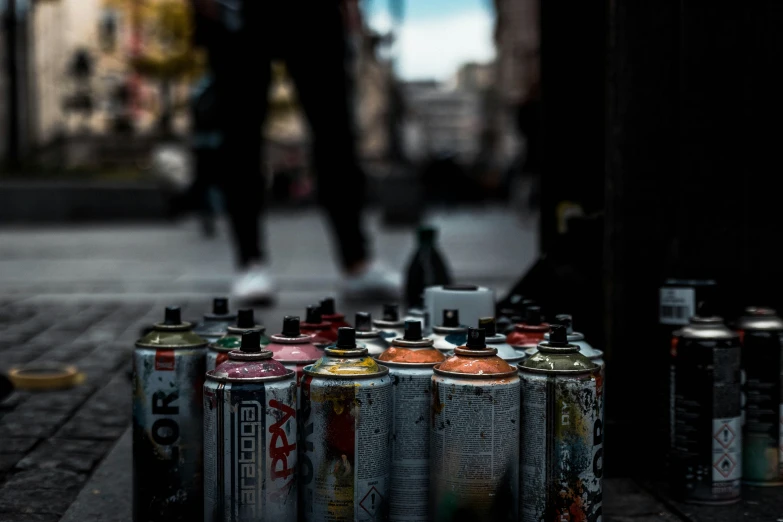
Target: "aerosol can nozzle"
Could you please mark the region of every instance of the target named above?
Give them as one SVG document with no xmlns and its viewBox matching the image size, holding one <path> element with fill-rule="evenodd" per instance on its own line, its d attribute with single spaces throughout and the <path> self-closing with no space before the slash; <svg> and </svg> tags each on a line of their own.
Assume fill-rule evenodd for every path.
<svg viewBox="0 0 783 522">
<path fill-rule="evenodd" d="M 466 346 L 468 349 L 481 350 L 486 349 L 486 343 L 485 341 L 486 337 L 485 328 L 469 328 Z"/>
</svg>

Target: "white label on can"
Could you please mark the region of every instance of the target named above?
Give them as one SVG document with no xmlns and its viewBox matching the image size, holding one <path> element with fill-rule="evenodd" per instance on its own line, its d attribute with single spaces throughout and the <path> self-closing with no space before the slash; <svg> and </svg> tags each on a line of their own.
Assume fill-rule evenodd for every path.
<svg viewBox="0 0 783 522">
<path fill-rule="evenodd" d="M 713 419 L 712 455 L 712 478 L 715 483 L 715 488 L 719 488 L 724 483 L 730 486 L 726 481 L 740 480 L 742 473 L 741 434 L 742 424 L 741 417 Z"/>
<path fill-rule="evenodd" d="M 659 323 L 670 325 L 688 325 L 691 317 L 695 315 L 696 310 L 695 295 L 695 290 L 692 288 L 678 288 L 664 287 L 660 289 L 659 314 Z"/>
<path fill-rule="evenodd" d="M 411 522 L 429 520 L 428 506 L 429 500 L 429 426 L 431 381 L 433 372 L 431 368 L 401 369 L 391 368 L 393 385 L 394 405 L 394 426 L 392 450 L 390 517 L 393 520 L 405 520 Z"/>
</svg>

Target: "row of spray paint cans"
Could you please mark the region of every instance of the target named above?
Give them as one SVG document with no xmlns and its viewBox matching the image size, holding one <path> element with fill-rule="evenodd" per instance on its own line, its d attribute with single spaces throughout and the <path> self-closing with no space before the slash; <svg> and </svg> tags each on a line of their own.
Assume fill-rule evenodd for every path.
<svg viewBox="0 0 783 522">
<path fill-rule="evenodd" d="M 194 332 L 175 307 L 166 308 L 165 320 L 137 343 L 134 359 L 134 519 L 232 521 L 269 520 L 343 521 L 356 520 L 538 520 L 577 516 L 589 521 L 600 517 L 603 467 L 603 360 L 571 327 L 569 316 L 559 316 L 551 331 L 533 305 L 526 320 L 507 336 L 497 333 L 494 317 L 480 318 L 477 329 L 461 326 L 457 309 L 445 309 L 442 321 L 428 335 L 421 317 L 400 318 L 395 306 L 386 306 L 379 322 L 366 313 L 356 314 L 356 329 L 349 328 L 330 300 L 309 309 L 305 321 L 286 316 L 281 333 L 267 336 L 249 309 L 230 315 L 225 300 L 216 300 L 214 309 L 197 329 L 210 341 Z"/>
<path fill-rule="evenodd" d="M 670 335 L 666 344 L 669 354 L 669 463 L 670 483 L 675 495 L 686 502 L 712 504 L 734 503 L 740 500 L 742 483 L 753 486 L 783 486 L 783 322 L 775 310 L 764 307 L 746 307 L 735 320 L 727 322 L 717 315 L 718 298 L 714 281 L 670 280 L 660 290 L 659 320 L 663 333 Z"/>
</svg>

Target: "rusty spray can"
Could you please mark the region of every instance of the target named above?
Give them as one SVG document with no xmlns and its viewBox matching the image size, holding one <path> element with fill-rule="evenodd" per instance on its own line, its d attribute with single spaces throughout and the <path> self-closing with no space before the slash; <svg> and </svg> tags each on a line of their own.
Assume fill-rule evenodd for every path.
<svg viewBox="0 0 783 522">
<path fill-rule="evenodd" d="M 283 321 L 282 333 L 270 335 L 270 342 L 265 348 L 272 352 L 274 359 L 280 362 L 287 368 L 294 370 L 297 376 L 297 383 L 300 383 L 303 376 L 305 367 L 316 362 L 324 353 L 312 343 L 312 337 L 300 332 L 300 318 L 296 316 L 286 316 Z"/>
<path fill-rule="evenodd" d="M 269 338 L 264 334 L 265 328 L 261 325 L 255 324 L 254 313 L 252 309 L 240 309 L 237 314 L 237 321 L 234 325 L 227 327 L 227 333 L 216 341 L 209 344 L 207 354 L 206 365 L 207 371 L 213 370 L 220 364 L 228 359 L 228 353 L 232 350 L 240 349 L 242 334 L 251 330 L 258 330 L 262 332 L 260 338 L 260 346 L 264 347 L 270 342 Z"/>
<path fill-rule="evenodd" d="M 214 370 L 207 372 L 204 389 L 204 522 L 244 522 L 297 520 L 297 464 L 296 383 L 295 372 L 272 359 L 272 353 L 261 349 L 261 330 L 248 330 L 241 335 L 241 349 L 229 352 L 228 359 Z"/>
<path fill-rule="evenodd" d="M 713 316 L 702 309 L 690 320 L 690 324 L 675 332 L 671 344 L 671 354 L 674 364 L 672 395 L 673 399 L 673 443 L 670 462 L 671 483 L 674 494 L 686 502 L 708 504 L 725 504 L 740 501 L 740 484 L 742 477 L 742 443 L 740 345 L 738 334 L 728 329 L 720 317 Z"/>
<path fill-rule="evenodd" d="M 523 360 L 526 356 L 525 352 L 520 350 L 515 349 L 506 343 L 506 336 L 497 332 L 496 321 L 494 317 L 486 317 L 478 319 L 478 327 L 485 329 L 485 340 L 486 344 L 489 348 L 493 348 L 497 350 L 497 356 L 510 364 L 515 365 Z"/>
<path fill-rule="evenodd" d="M 522 381 L 520 513 L 520 520 L 526 522 L 573 520 L 593 521 L 601 519 L 602 509 L 603 447 L 603 382 L 598 366 L 581 354 L 577 346 L 568 342 L 566 329 L 561 325 L 553 325 L 549 341 L 542 342 L 537 353 L 519 365 L 520 376 Z"/>
<path fill-rule="evenodd" d="M 389 521 L 394 522 L 426 522 L 430 520 L 429 503 L 429 425 L 433 366 L 446 358 L 441 352 L 433 348 L 431 339 L 422 338 L 422 322 L 408 319 L 405 324 L 404 336 L 393 341 L 391 346 L 376 359 L 388 367 L 393 385 L 393 425 L 390 498 L 389 503 Z"/>
<path fill-rule="evenodd" d="M 341 327 L 352 327 L 345 319 L 344 314 L 338 312 L 336 309 L 335 299 L 332 297 L 326 297 L 320 301 L 320 307 L 322 315 L 322 319 L 327 322 L 329 322 L 336 335 L 337 329 Z"/>
<path fill-rule="evenodd" d="M 544 341 L 544 336 L 549 330 L 549 324 L 542 322 L 540 306 L 531 305 L 526 308 L 524 322 L 516 324 L 513 331 L 507 334 L 506 339 L 507 343 L 516 349 L 526 350 L 529 348 L 536 348 L 540 342 Z"/>
<path fill-rule="evenodd" d="M 516 521 L 518 512 L 520 382 L 517 370 L 496 355 L 497 351 L 485 345 L 485 333 L 483 329 L 469 328 L 467 344 L 454 350 L 455 354 L 434 367 L 430 425 L 430 498 L 431 519 L 437 522 L 458 520 L 485 521 Z"/>
<path fill-rule="evenodd" d="M 228 298 L 222 297 L 213 298 L 213 306 L 211 312 L 204 314 L 202 322 L 198 323 L 193 330 L 196 334 L 205 339 L 210 343 L 215 342 L 227 332 L 228 327 L 235 323 L 237 315 L 229 311 Z"/>
<path fill-rule="evenodd" d="M 468 327 L 460 324 L 459 311 L 455 309 L 445 309 L 441 312 L 443 316 L 441 324 L 433 327 L 433 332 L 430 336 L 433 340 L 433 347 L 445 353 L 450 353 L 456 347 L 464 346 L 467 340 L 468 334 Z"/>
<path fill-rule="evenodd" d="M 153 331 L 137 341 L 133 356 L 133 516 L 136 521 L 176 521 L 189 522 L 203 518 L 203 466 L 202 389 L 204 381 L 207 341 L 192 332 L 192 324 L 181 321 L 180 307 L 166 307 L 164 322 L 155 324 Z"/>
<path fill-rule="evenodd" d="M 573 331 L 573 320 L 571 315 L 567 314 L 558 314 L 555 318 L 554 324 L 563 325 L 566 329 L 568 343 L 576 345 L 579 349 L 580 353 L 592 361 L 603 370 L 604 368 L 603 351 L 594 348 L 585 340 L 585 336 L 580 332 Z M 538 347 L 525 349 L 525 353 L 529 356 L 535 355 L 538 351 Z M 550 333 L 544 334 L 544 341 L 549 341 Z"/>
<path fill-rule="evenodd" d="M 382 353 L 388 348 L 388 344 L 382 336 L 381 330 L 373 328 L 373 322 L 371 314 L 367 312 L 358 312 L 355 316 L 356 334 L 357 344 L 364 346 L 368 350 L 368 354 L 372 357 L 376 357 Z"/>
<path fill-rule="evenodd" d="M 372 320 L 374 328 L 378 330 L 388 346 L 393 339 L 399 338 L 404 335 L 404 321 L 400 318 L 399 305 L 395 303 L 383 304 L 381 319 Z"/>
<path fill-rule="evenodd" d="M 356 345 L 354 329 L 340 328 L 336 347 L 327 347 L 323 357 L 313 365 L 306 367 L 300 390 L 300 425 L 302 429 L 300 457 L 301 518 L 308 522 L 337 522 L 387 520 L 390 479 L 392 419 L 392 387 L 388 368 L 379 365 L 367 355 L 367 350 Z"/>
<path fill-rule="evenodd" d="M 301 334 L 310 335 L 312 339 L 312 343 L 318 347 L 323 348 L 335 342 L 337 338 L 337 334 L 329 322 L 323 320 L 320 307 L 317 305 L 309 305 L 306 310 L 305 321 L 300 324 Z"/>
<path fill-rule="evenodd" d="M 783 322 L 771 308 L 749 307 L 737 322 L 736 327 L 740 335 L 742 346 L 741 358 L 744 378 L 743 482 L 756 486 L 783 486 Z"/>
</svg>

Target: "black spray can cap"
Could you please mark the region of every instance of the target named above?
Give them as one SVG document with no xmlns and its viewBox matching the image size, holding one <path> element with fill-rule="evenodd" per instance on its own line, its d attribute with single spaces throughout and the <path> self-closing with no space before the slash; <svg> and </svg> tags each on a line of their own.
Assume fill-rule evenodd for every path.
<svg viewBox="0 0 783 522">
<path fill-rule="evenodd" d="M 237 315 L 237 321 L 236 326 L 239 328 L 252 328 L 255 326 L 255 322 L 254 313 L 253 309 L 239 309 Z"/>
<path fill-rule="evenodd" d="M 317 305 L 311 305 L 307 307 L 306 314 L 306 318 L 305 322 L 309 324 L 318 324 L 322 322 L 322 313 L 321 308 Z"/>
<path fill-rule="evenodd" d="M 162 323 L 165 325 L 178 325 L 182 323 L 181 318 L 181 310 L 179 306 L 169 306 L 165 308 L 164 322 Z"/>
<path fill-rule="evenodd" d="M 212 311 L 213 315 L 225 315 L 229 314 L 228 298 L 224 297 L 217 297 L 213 299 L 213 307 Z"/>
<path fill-rule="evenodd" d="M 282 336 L 292 338 L 301 336 L 300 325 L 300 318 L 297 316 L 286 316 L 283 321 Z"/>
<path fill-rule="evenodd" d="M 337 349 L 356 349 L 356 337 L 354 328 L 346 327 L 340 327 L 337 332 L 338 334 L 336 344 Z"/>
<path fill-rule="evenodd" d="M 406 320 L 404 326 L 404 335 L 403 339 L 409 341 L 418 341 L 422 340 L 422 325 L 421 321 L 417 320 Z"/>
<path fill-rule="evenodd" d="M 460 327 L 459 318 L 459 311 L 456 309 L 443 309 L 443 322 L 442 326 L 447 327 Z"/>
<path fill-rule="evenodd" d="M 567 331 L 566 327 L 559 324 L 555 324 L 550 327 L 550 331 L 548 344 L 551 346 L 562 347 L 568 346 Z"/>
<path fill-rule="evenodd" d="M 383 321 L 387 321 L 394 322 L 399 320 L 399 305 L 395 303 L 383 304 L 382 319 Z"/>
<path fill-rule="evenodd" d="M 368 332 L 372 330 L 372 317 L 370 313 L 366 312 L 357 312 L 355 316 L 355 330 L 362 332 Z"/>
<path fill-rule="evenodd" d="M 486 349 L 486 334 L 484 328 L 472 328 L 472 327 L 468 329 L 468 334 L 466 346 L 468 349 L 481 350 Z"/>
<path fill-rule="evenodd" d="M 335 299 L 332 297 L 326 297 L 320 301 L 320 307 L 322 315 L 334 315 L 336 310 Z"/>
<path fill-rule="evenodd" d="M 567 333 L 573 333 L 573 320 L 571 314 L 558 314 L 555 318 L 555 324 L 563 325 L 566 329 Z"/>
<path fill-rule="evenodd" d="M 245 332 L 242 334 L 240 350 L 244 353 L 259 353 L 261 350 L 260 344 L 261 338 L 261 330 L 256 329 Z"/>
<path fill-rule="evenodd" d="M 526 309 L 525 320 L 525 324 L 532 326 L 541 325 L 541 311 L 539 306 L 530 306 Z"/>
<path fill-rule="evenodd" d="M 497 335 L 496 321 L 494 317 L 484 317 L 478 319 L 478 328 L 484 329 L 486 337 L 493 337 Z"/>
</svg>

